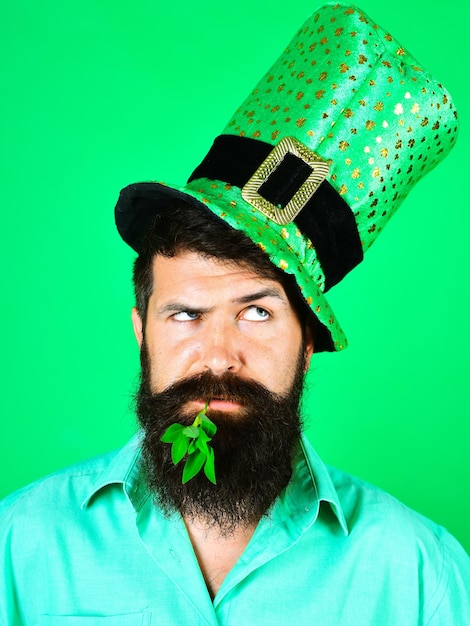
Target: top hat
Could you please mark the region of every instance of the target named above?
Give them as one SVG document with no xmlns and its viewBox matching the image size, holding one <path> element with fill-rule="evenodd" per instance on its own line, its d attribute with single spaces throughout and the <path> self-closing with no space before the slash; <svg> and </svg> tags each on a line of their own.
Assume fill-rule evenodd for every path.
<svg viewBox="0 0 470 626">
<path fill-rule="evenodd" d="M 171 204 L 179 198 L 190 206 L 202 205 L 236 229 L 242 230 L 266 252 L 274 265 L 294 275 L 302 294 L 321 324 L 315 350 L 342 350 L 348 343 L 324 294 L 357 265 L 416 182 L 442 160 L 454 144 L 457 132 L 456 111 L 448 91 L 401 45 L 356 7 L 330 3 L 318 9 L 301 27 L 287 48 L 233 115 L 185 186 L 168 186 L 162 183 L 135 183 L 122 190 L 116 208 L 116 224 L 123 239 L 138 252 L 150 221 L 159 213 L 171 218 Z"/>
</svg>

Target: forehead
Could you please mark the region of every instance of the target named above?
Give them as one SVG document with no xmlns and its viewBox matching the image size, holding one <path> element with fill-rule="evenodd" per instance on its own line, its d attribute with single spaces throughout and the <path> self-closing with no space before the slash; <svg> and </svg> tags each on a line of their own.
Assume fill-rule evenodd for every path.
<svg viewBox="0 0 470 626">
<path fill-rule="evenodd" d="M 218 290 L 222 290 L 227 294 L 253 288 L 257 285 L 269 286 L 281 295 L 287 299 L 286 293 L 281 282 L 275 278 L 261 275 L 253 268 L 247 264 L 207 257 L 195 252 L 186 252 L 170 257 L 158 255 L 153 258 L 153 276 L 154 280 L 153 289 L 154 294 L 159 295 L 166 293 L 189 293 Z"/>
</svg>

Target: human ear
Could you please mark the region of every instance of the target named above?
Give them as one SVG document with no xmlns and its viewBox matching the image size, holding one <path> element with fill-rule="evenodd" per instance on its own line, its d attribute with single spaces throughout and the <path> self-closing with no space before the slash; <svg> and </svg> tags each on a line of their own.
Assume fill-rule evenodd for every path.
<svg viewBox="0 0 470 626">
<path fill-rule="evenodd" d="M 142 346 L 143 336 L 143 329 L 142 320 L 138 311 L 136 307 L 133 307 L 131 316 L 132 320 L 133 328 L 136 339 L 140 348 Z"/>
<path fill-rule="evenodd" d="M 304 351 L 305 357 L 305 374 L 309 370 L 311 358 L 314 351 L 314 331 L 309 323 L 307 326 L 305 332 L 305 347 Z"/>
</svg>

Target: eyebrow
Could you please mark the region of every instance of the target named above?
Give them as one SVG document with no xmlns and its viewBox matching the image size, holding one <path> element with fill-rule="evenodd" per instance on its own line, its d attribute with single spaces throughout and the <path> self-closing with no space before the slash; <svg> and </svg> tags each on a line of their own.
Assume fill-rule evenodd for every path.
<svg viewBox="0 0 470 626">
<path fill-rule="evenodd" d="M 286 302 L 286 299 L 280 290 L 273 288 L 268 288 L 268 287 L 251 294 L 246 295 L 236 299 L 232 302 L 243 304 L 249 303 L 254 301 L 260 299 L 267 297 L 279 298 L 282 302 Z"/>
<path fill-rule="evenodd" d="M 246 304 L 268 297 L 276 298 L 280 300 L 284 303 L 287 301 L 286 298 L 281 291 L 274 288 L 267 287 L 253 293 L 247 294 L 231 301 L 234 303 L 239 304 Z M 205 313 L 209 311 L 211 307 L 195 307 L 186 303 L 174 301 L 166 304 L 159 308 L 156 315 L 162 315 L 181 311 L 185 311 L 191 313 Z"/>
<path fill-rule="evenodd" d="M 157 315 L 160 316 L 169 313 L 174 313 L 178 312 L 183 311 L 191 313 L 203 313 L 210 309 L 203 309 L 186 304 L 182 302 L 170 302 L 157 309 Z"/>
</svg>

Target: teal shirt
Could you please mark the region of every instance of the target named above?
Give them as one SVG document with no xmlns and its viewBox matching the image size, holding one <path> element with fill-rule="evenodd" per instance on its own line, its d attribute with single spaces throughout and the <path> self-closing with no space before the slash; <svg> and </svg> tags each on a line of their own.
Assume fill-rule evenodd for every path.
<svg viewBox="0 0 470 626">
<path fill-rule="evenodd" d="M 121 451 L 86 462 L 49 476 L 7 498 L 0 506 L 0 626 L 217 626 L 412 626 L 470 626 L 470 560 L 458 543 L 442 528 L 406 508 L 389 495 L 345 473 L 325 467 L 305 438 L 297 455 L 293 480 L 275 503 L 269 516 L 262 519 L 244 553 L 225 579 L 215 599 L 211 600 L 182 520 L 178 514 L 167 520 L 153 503 L 142 480 L 139 443 L 137 436 Z"/>
</svg>

